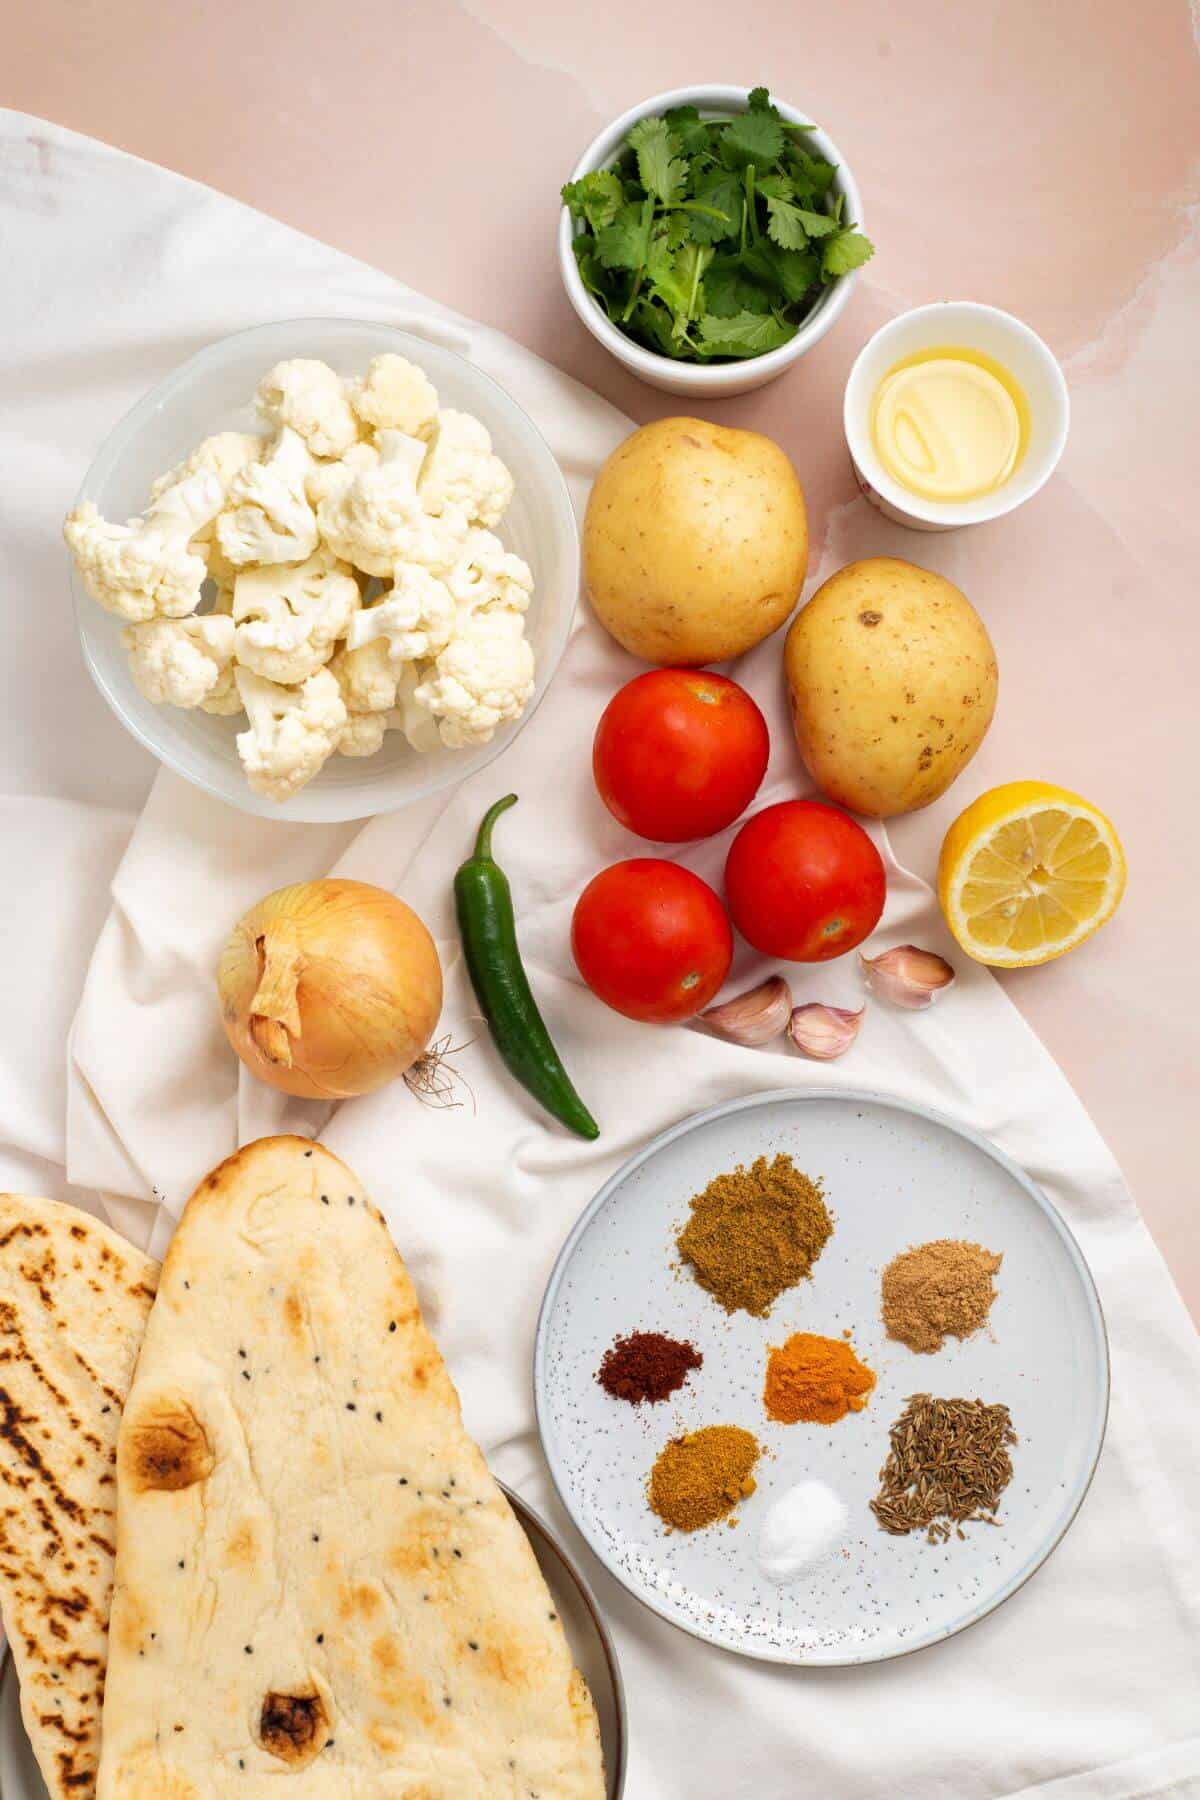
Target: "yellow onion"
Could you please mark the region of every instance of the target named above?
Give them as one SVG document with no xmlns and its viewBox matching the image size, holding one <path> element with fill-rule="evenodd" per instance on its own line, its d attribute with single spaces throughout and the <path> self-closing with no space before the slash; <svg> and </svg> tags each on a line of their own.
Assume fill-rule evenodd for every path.
<svg viewBox="0 0 1200 1800">
<path fill-rule="evenodd" d="M 405 903 L 379 887 L 351 880 L 327 879 L 282 888 L 264 898 L 238 921 L 221 955 L 217 978 L 225 1030 L 238 1056 L 260 1080 L 284 1092 L 302 1097 L 333 1100 L 370 1092 L 402 1074 L 422 1055 L 436 1026 L 442 1003 L 442 973 L 435 945 L 424 924 Z"/>
</svg>

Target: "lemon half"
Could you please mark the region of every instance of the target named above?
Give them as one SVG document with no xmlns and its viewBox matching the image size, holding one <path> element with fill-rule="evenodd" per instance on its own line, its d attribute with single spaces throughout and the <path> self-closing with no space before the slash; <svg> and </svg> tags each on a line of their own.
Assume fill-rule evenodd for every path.
<svg viewBox="0 0 1200 1800">
<path fill-rule="evenodd" d="M 959 945 L 974 959 L 996 967 L 1028 967 L 1054 959 L 1081 943 L 1113 915 L 1125 890 L 1126 864 L 1119 838 L 1108 817 L 1075 793 L 1040 781 L 1018 781 L 988 790 L 963 812 L 948 830 L 939 859 L 938 897 L 948 924 Z"/>
</svg>

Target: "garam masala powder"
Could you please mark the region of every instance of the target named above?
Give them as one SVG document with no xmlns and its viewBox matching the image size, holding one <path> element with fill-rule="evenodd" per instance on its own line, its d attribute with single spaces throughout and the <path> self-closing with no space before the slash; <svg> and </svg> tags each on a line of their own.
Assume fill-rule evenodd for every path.
<svg viewBox="0 0 1200 1800">
<path fill-rule="evenodd" d="M 690 1218 L 677 1237 L 677 1248 L 697 1280 L 727 1312 L 742 1310 L 763 1318 L 780 1294 L 810 1274 L 834 1227 L 825 1203 L 821 1183 L 800 1172 L 785 1152 L 769 1160 L 761 1156 L 751 1165 L 716 1177 L 690 1201 Z"/>
</svg>

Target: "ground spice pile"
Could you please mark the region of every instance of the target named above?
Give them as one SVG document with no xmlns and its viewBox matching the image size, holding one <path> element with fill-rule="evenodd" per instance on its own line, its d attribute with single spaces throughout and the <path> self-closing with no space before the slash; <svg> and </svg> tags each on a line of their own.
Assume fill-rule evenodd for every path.
<svg viewBox="0 0 1200 1800">
<path fill-rule="evenodd" d="M 648 1483 L 648 1499 L 653 1510 L 670 1527 L 684 1531 L 694 1531 L 729 1514 L 740 1501 L 752 1493 L 756 1485 L 752 1472 L 761 1450 L 753 1434 L 739 1427 L 723 1425 L 702 1428 L 668 1443 L 656 1459 Z"/>
<path fill-rule="evenodd" d="M 790 1424 L 800 1421 L 831 1424 L 844 1417 L 849 1410 L 862 1411 L 876 1379 L 874 1372 L 862 1362 L 845 1340 L 798 1332 L 770 1351 L 763 1396 L 766 1409 L 771 1419 Z"/>
<path fill-rule="evenodd" d="M 834 1228 L 819 1183 L 800 1172 L 786 1153 L 769 1160 L 762 1156 L 751 1165 L 718 1176 L 690 1201 L 690 1218 L 677 1239 L 678 1250 L 700 1284 L 729 1312 L 744 1310 L 757 1318 L 765 1316 L 778 1295 L 807 1276 Z"/>
<path fill-rule="evenodd" d="M 1014 1472 L 1008 1448 L 1017 1442 L 1008 1407 L 975 1400 L 935 1398 L 926 1393 L 913 1396 L 890 1432 L 890 1453 L 880 1473 L 881 1489 L 870 1504 L 880 1526 L 894 1536 L 924 1530 L 930 1543 L 944 1542 L 954 1531 L 963 1538 L 962 1524 L 973 1520 L 993 1524 L 998 1503 Z"/>
<path fill-rule="evenodd" d="M 995 1297 L 993 1278 L 1003 1259 L 975 1243 L 955 1240 L 938 1240 L 914 1247 L 896 1257 L 887 1265 L 882 1278 L 882 1315 L 889 1336 L 919 1353 L 939 1352 L 948 1334 L 963 1339 L 983 1327 Z"/>
<path fill-rule="evenodd" d="M 681 1342 L 661 1333 L 639 1331 L 616 1339 L 603 1357 L 596 1379 L 610 1395 L 636 1405 L 645 1402 L 656 1403 L 666 1399 L 684 1383 L 689 1372 L 702 1366 L 703 1357 L 690 1342 Z"/>
</svg>

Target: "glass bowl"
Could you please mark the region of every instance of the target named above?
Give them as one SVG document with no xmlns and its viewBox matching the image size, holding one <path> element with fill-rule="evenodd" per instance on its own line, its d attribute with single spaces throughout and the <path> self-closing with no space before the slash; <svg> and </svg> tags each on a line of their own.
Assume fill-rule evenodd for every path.
<svg viewBox="0 0 1200 1800">
<path fill-rule="evenodd" d="M 93 500 L 104 517 L 122 521 L 144 509 L 153 479 L 185 458 L 207 435 L 223 430 L 262 429 L 252 405 L 257 381 L 279 360 L 302 356 L 322 359 L 344 376 L 363 374 L 371 357 L 387 350 L 406 356 L 427 371 L 443 405 L 473 413 L 488 427 L 496 451 L 515 477 L 516 493 L 498 535 L 532 567 L 536 585 L 526 628 L 536 659 L 536 689 L 521 719 L 499 729 L 491 743 L 474 749 L 416 752 L 395 730 L 386 734 L 382 749 L 369 759 L 334 755 L 304 789 L 281 805 L 251 791 L 238 759 L 234 740 L 247 721 L 154 704 L 136 689 L 120 639 L 122 623 L 92 600 L 72 565 L 71 582 L 84 661 L 99 690 L 127 729 L 163 763 L 198 786 L 248 813 L 285 820 L 331 822 L 362 818 L 402 807 L 459 783 L 501 754 L 531 718 L 557 669 L 569 635 L 579 587 L 579 539 L 566 482 L 547 444 L 528 416 L 491 378 L 454 351 L 383 323 L 319 318 L 276 322 L 227 336 L 188 360 L 139 402 L 113 430 L 88 471 L 76 501 Z"/>
</svg>

